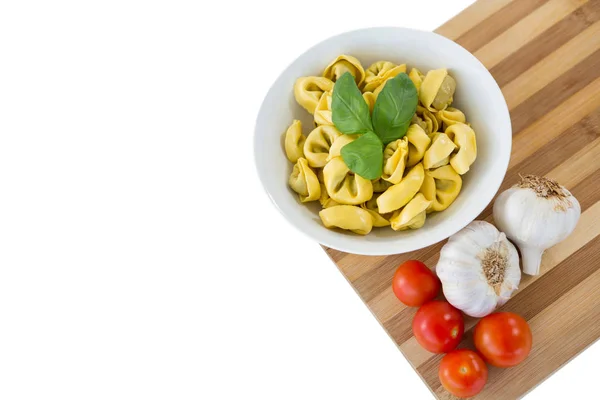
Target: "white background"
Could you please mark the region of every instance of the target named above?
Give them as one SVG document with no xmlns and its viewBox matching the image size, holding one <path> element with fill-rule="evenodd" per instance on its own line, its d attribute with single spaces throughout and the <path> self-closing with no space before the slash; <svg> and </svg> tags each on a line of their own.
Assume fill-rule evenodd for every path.
<svg viewBox="0 0 600 400">
<path fill-rule="evenodd" d="M 325 38 L 347 30 L 377 25 L 398 25 L 431 30 L 466 7 L 471 1 L 343 1 L 259 2 L 106 1 L 4 2 L 0 7 L 0 399 L 35 399 L 430 399 L 431 394 L 319 246 L 290 227 L 269 202 L 255 174 L 251 144 L 255 117 L 271 82 L 298 54 Z M 596 385 L 591 370 L 600 348 L 597 344 L 533 392 L 527 399 L 582 398 Z"/>
</svg>

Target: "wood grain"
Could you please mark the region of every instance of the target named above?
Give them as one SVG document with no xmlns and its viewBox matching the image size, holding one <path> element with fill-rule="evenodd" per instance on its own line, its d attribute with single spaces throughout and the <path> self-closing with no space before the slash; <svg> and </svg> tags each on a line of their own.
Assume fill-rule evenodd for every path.
<svg viewBox="0 0 600 400">
<path fill-rule="evenodd" d="M 591 0 L 551 27 L 544 34 L 533 40 L 526 45 L 516 50 L 511 56 L 504 59 L 494 67 L 489 70 L 501 87 L 513 80 L 523 71 L 528 69 L 553 52 L 567 42 L 577 36 L 584 30 L 600 19 L 600 2 L 597 0 Z"/>
<path fill-rule="evenodd" d="M 440 27 L 435 31 L 439 34 L 453 40 L 456 39 L 474 27 L 482 21 L 494 14 L 515 0 L 490 0 L 488 1 L 477 1 Z"/>
<path fill-rule="evenodd" d="M 552 110 L 526 128 L 513 138 L 513 149 L 509 166 L 509 171 L 517 164 L 534 155 L 542 146 L 557 138 L 564 132 L 583 118 L 596 110 L 600 107 L 600 96 L 596 96 L 600 89 L 600 77 L 577 93 L 573 95 L 563 103 L 562 103 L 558 109 Z"/>
<path fill-rule="evenodd" d="M 546 3 L 549 0 L 516 0 L 511 2 L 495 13 L 483 20 L 468 31 L 462 35 L 454 40 L 468 50 L 474 52 L 494 39 L 500 34 Z M 501 18 L 497 17 L 502 14 Z"/>
<path fill-rule="evenodd" d="M 551 82 L 558 78 L 566 71 L 574 67 L 584 59 L 592 54 L 600 48 L 600 21 L 598 21 L 536 64 L 504 86 L 502 90 L 507 103 L 514 107 L 519 105 L 533 94 L 538 92 Z"/>
<path fill-rule="evenodd" d="M 514 25 L 477 50 L 474 54 L 488 69 L 493 67 L 513 53 L 519 48 L 532 41 L 556 23 L 589 1 L 587 0 L 574 0 L 570 1 L 558 0 L 551 0 L 538 8 Z"/>
<path fill-rule="evenodd" d="M 595 79 L 600 76 L 600 50 L 598 50 L 541 89 L 526 101 L 511 111 L 511 118 L 513 129 L 513 135 L 519 133 L 529 126 L 535 121 L 544 116 L 550 111 L 555 109 L 562 105 L 572 95 L 585 87 Z"/>
<path fill-rule="evenodd" d="M 600 250 L 600 0 L 480 0 L 438 29 L 438 33 L 454 40 L 475 54 L 490 71 L 501 87 L 510 110 L 513 129 L 513 149 L 508 170 L 500 191 L 517 183 L 520 174 L 536 174 L 553 178 L 565 185 L 580 201 L 583 216 L 573 234 L 544 254 L 540 275 L 535 277 L 524 275 L 518 291 L 502 309 L 520 313 L 530 322 L 534 336 L 534 347 L 528 359 L 518 367 L 507 369 L 491 368 L 487 386 L 476 399 L 513 399 L 521 397 L 600 337 Z M 361 256 L 324 248 L 339 268 L 437 398 L 444 399 L 452 398 L 441 386 L 437 377 L 440 356 L 429 353 L 419 346 L 412 334 L 411 322 L 416 310 L 405 306 L 396 299 L 391 289 L 391 279 L 398 265 L 407 259 L 420 259 L 433 269 L 445 241 L 411 253 L 387 256 Z M 478 319 L 465 318 L 466 332 L 461 347 L 472 347 L 472 331 Z M 492 222 L 491 205 L 477 218 Z"/>
</svg>

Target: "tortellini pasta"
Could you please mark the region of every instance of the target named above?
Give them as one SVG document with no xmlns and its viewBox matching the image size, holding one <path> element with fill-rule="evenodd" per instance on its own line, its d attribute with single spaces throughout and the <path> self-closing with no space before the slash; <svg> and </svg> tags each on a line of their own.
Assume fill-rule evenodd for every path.
<svg viewBox="0 0 600 400">
<path fill-rule="evenodd" d="M 383 171 L 382 178 L 394 184 L 398 184 L 402 180 L 408 157 L 409 149 L 407 140 L 403 139 L 399 139 L 389 143 L 385 148 L 383 155 Z"/>
<path fill-rule="evenodd" d="M 386 213 L 394 211 L 406 205 L 417 193 L 422 185 L 424 177 L 424 171 L 423 166 L 420 162 L 410 170 L 400 183 L 392 186 L 377 198 L 377 204 L 381 213 Z"/>
<path fill-rule="evenodd" d="M 390 221 L 384 216 L 379 213 L 379 209 L 376 201 L 379 196 L 378 194 L 374 194 L 374 196 L 369 200 L 361 205 L 361 207 L 370 213 L 373 220 L 373 227 L 384 227 L 390 225 Z"/>
<path fill-rule="evenodd" d="M 413 217 L 409 222 L 404 225 L 396 221 L 392 229 L 400 231 L 411 229 L 418 229 L 424 226 L 426 219 L 426 212 L 421 212 Z"/>
<path fill-rule="evenodd" d="M 399 230 L 416 229 L 420 228 L 424 225 L 426 217 L 426 210 L 432 203 L 432 201 L 427 200 L 423 194 L 417 193 L 410 201 L 407 205 L 400 210 L 395 211 L 390 220 L 391 227 L 395 230 Z"/>
<path fill-rule="evenodd" d="M 425 130 L 428 135 L 432 135 L 436 133 L 440 127 L 440 123 L 436 115 L 431 112 L 426 108 L 418 104 L 416 113 L 416 117 L 422 121 L 425 126 L 420 123 L 416 122 Z"/>
<path fill-rule="evenodd" d="M 401 73 L 406 72 L 406 64 L 402 64 L 385 73 L 383 77 L 383 80 L 379 86 L 373 90 L 375 97 L 377 97 L 387 82 L 389 80 Z"/>
<path fill-rule="evenodd" d="M 452 103 L 454 94 L 456 87 L 456 81 L 450 76 L 445 68 L 442 69 L 432 70 L 427 73 L 421 84 L 419 91 L 419 98 L 423 106 L 427 108 L 431 111 L 442 110 Z"/>
<path fill-rule="evenodd" d="M 448 107 L 444 110 L 438 111 L 436 115 L 443 123 L 442 128 L 446 129 L 450 126 L 457 123 L 466 123 L 466 118 L 463 112 L 453 107 Z"/>
<path fill-rule="evenodd" d="M 374 180 L 372 180 L 373 188 L 373 192 L 375 193 L 379 193 L 383 192 L 393 185 L 391 182 L 382 179 L 382 178 L 378 178 Z"/>
<path fill-rule="evenodd" d="M 334 142 L 341 134 L 334 126 L 327 125 L 323 125 L 314 129 L 308 136 L 305 141 L 303 150 L 305 158 L 306 158 L 310 166 L 314 168 L 321 168 L 325 166 L 329 153 L 331 147 Z"/>
<path fill-rule="evenodd" d="M 311 114 L 314 114 L 318 103 L 323 93 L 333 90 L 334 82 L 324 77 L 318 77 L 310 76 L 308 77 L 302 77 L 297 79 L 294 86 L 294 95 L 297 102 Z"/>
<path fill-rule="evenodd" d="M 411 120 L 411 124 L 415 124 L 420 126 L 426 133 L 430 133 L 431 127 L 428 127 L 427 123 L 416 113 L 413 116 Z"/>
<path fill-rule="evenodd" d="M 370 113 L 372 114 L 376 100 L 376 97 L 373 92 L 364 92 L 363 95 L 363 97 L 369 108 Z"/>
<path fill-rule="evenodd" d="M 339 228 L 352 231 L 353 232 L 361 235 L 365 235 L 369 233 L 373 226 L 373 221 L 370 213 L 362 208 L 360 207 L 348 205 L 339 205 L 323 209 L 318 213 L 325 227 L 330 228 Z"/>
<path fill-rule="evenodd" d="M 303 149 L 306 138 L 302 133 L 302 126 L 300 120 L 294 120 L 292 124 L 287 130 L 284 138 L 286 156 L 290 162 L 295 163 L 297 162 L 299 158 L 304 157 Z"/>
<path fill-rule="evenodd" d="M 318 180 L 321 184 L 324 184 L 324 181 L 323 168 L 317 168 L 314 170 L 318 171 L 316 172 Z"/>
<path fill-rule="evenodd" d="M 332 113 L 331 109 L 332 99 L 332 92 L 329 91 L 322 94 L 320 99 L 317 104 L 314 114 L 314 120 L 317 125 L 334 125 L 332 119 Z"/>
<path fill-rule="evenodd" d="M 412 124 L 408 129 L 405 137 L 407 138 L 408 144 L 408 155 L 407 166 L 411 167 L 415 165 L 423 159 L 424 155 L 430 144 L 431 140 L 421 126 L 417 124 Z"/>
<path fill-rule="evenodd" d="M 419 91 L 422 83 L 425 76 L 416 68 L 412 68 L 409 74 L 409 78 L 411 79 L 417 90 L 418 93 Z"/>
<path fill-rule="evenodd" d="M 432 140 L 432 144 L 426 151 L 423 158 L 423 165 L 425 169 L 430 169 L 439 167 L 448 164 L 449 162 L 450 155 L 457 147 L 445 133 L 439 133 L 438 131 Z"/>
<path fill-rule="evenodd" d="M 288 181 L 290 187 L 299 195 L 301 202 L 306 202 L 318 200 L 321 195 L 321 188 L 317 177 L 313 170 L 309 166 L 306 159 L 300 157 L 295 165 Z"/>
<path fill-rule="evenodd" d="M 463 175 L 470 169 L 470 165 L 475 161 L 477 154 L 477 150 L 475 137 L 475 133 L 471 127 L 463 123 L 458 123 L 451 125 L 446 131 L 446 135 L 454 137 L 454 142 L 458 148 L 458 152 L 450 158 L 450 164 L 458 174 Z"/>
<path fill-rule="evenodd" d="M 428 214 L 446 210 L 456 199 L 462 188 L 462 175 L 468 172 L 477 157 L 476 135 L 462 110 L 453 106 L 456 82 L 447 69 L 423 70 L 390 61 L 379 61 L 372 64 L 365 70 L 359 60 L 352 56 L 343 54 L 333 60 L 324 68 L 322 76 L 309 76 L 298 78 L 293 87 L 296 102 L 311 114 L 315 128 L 305 137 L 299 115 L 286 130 L 283 143 L 286 157 L 293 165 L 288 184 L 303 203 L 320 204 L 319 217 L 325 227 L 341 229 L 354 234 L 367 235 L 374 229 L 389 227 L 396 231 L 421 228 L 426 224 Z M 383 146 L 382 175 L 375 179 L 365 179 L 349 169 L 341 155 L 343 147 L 359 138 L 360 134 L 346 135 L 338 130 L 333 121 L 332 101 L 336 81 L 347 72 L 351 73 L 372 115 L 377 99 L 389 79 L 406 72 L 417 90 L 418 105 L 404 136 Z"/>
<path fill-rule="evenodd" d="M 372 64 L 365 72 L 365 76 L 363 92 L 372 92 L 388 79 L 406 71 L 406 64 L 397 65 L 388 61 L 379 61 Z"/>
<path fill-rule="evenodd" d="M 327 159 L 328 162 L 333 158 L 341 155 L 341 149 L 347 144 L 357 139 L 360 135 L 339 135 L 335 140 L 331 146 L 329 152 Z"/>
<path fill-rule="evenodd" d="M 332 62 L 327 66 L 323 73 L 323 77 L 327 78 L 334 82 L 346 72 L 349 72 L 355 79 L 358 86 L 362 84 L 365 78 L 365 72 L 359 60 L 352 56 L 348 55 L 340 55 Z"/>
<path fill-rule="evenodd" d="M 323 170 L 325 187 L 330 197 L 338 203 L 346 205 L 358 205 L 370 199 L 373 194 L 373 187 L 371 181 L 364 178 L 351 172 L 341 157 L 335 157 L 328 162 Z"/>
<path fill-rule="evenodd" d="M 462 187 L 462 180 L 459 174 L 455 171 L 451 165 L 447 165 L 433 170 L 425 171 L 425 175 L 428 176 L 429 182 L 433 182 L 435 189 L 428 188 L 426 193 L 423 192 L 423 187 L 421 191 L 427 199 L 432 201 L 429 211 L 442 211 L 448 208 L 454 201 L 458 195 Z M 435 194 L 432 196 L 432 190 L 435 190 Z"/>
<path fill-rule="evenodd" d="M 427 208 L 427 213 L 433 211 L 432 206 L 433 202 L 436 198 L 436 190 L 435 179 L 425 170 L 424 178 L 423 182 L 419 190 L 419 194 L 423 195 L 427 201 L 430 201 L 430 205 Z"/>
<path fill-rule="evenodd" d="M 325 186 L 322 182 L 320 185 L 321 191 L 321 195 L 319 199 L 320 204 L 323 208 L 327 208 L 339 205 L 336 201 L 330 198 Z"/>
</svg>

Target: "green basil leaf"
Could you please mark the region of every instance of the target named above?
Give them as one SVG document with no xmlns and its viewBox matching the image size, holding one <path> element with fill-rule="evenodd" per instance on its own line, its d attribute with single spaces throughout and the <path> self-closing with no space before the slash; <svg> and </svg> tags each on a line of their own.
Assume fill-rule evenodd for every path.
<svg viewBox="0 0 600 400">
<path fill-rule="evenodd" d="M 377 135 L 373 132 L 369 131 L 353 141 L 347 144 L 341 148 L 341 156 L 345 163 L 351 171 L 366 179 L 372 180 L 380 177 L 382 173 L 383 161 L 383 144 Z"/>
<path fill-rule="evenodd" d="M 337 80 L 334 86 L 332 98 L 332 120 L 336 128 L 341 132 L 345 134 L 360 134 L 373 130 L 369 108 L 356 84 L 354 77 L 347 71 Z"/>
<path fill-rule="evenodd" d="M 415 114 L 418 101 L 418 96 L 416 88 L 412 81 L 406 73 L 401 73 L 392 79 L 387 81 L 383 89 L 379 94 L 376 101 L 373 112 L 373 123 L 375 131 L 385 145 L 404 136 L 411 122 L 411 118 Z"/>
</svg>

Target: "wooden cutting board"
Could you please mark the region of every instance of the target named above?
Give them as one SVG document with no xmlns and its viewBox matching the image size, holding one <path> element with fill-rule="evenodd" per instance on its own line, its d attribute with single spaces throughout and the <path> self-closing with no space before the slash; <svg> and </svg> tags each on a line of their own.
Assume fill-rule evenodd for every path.
<svg viewBox="0 0 600 400">
<path fill-rule="evenodd" d="M 524 275 L 518 293 L 501 309 L 518 313 L 528 320 L 533 332 L 534 344 L 531 354 L 521 365 L 506 370 L 490 367 L 488 383 L 477 399 L 503 400 L 520 398 L 600 337 L 600 0 L 479 0 L 436 31 L 457 42 L 475 55 L 490 71 L 502 89 L 510 110 L 513 132 L 513 148 L 509 168 L 500 192 L 518 182 L 518 174 L 536 174 L 555 179 L 568 188 L 581 203 L 582 215 L 576 230 L 568 239 L 547 251 L 543 258 L 541 275 L 536 277 Z M 391 280 L 397 266 L 407 259 L 418 259 L 433 268 L 436 264 L 444 242 L 407 254 L 387 256 L 359 256 L 330 249 L 326 251 L 438 399 L 452 399 L 438 381 L 438 367 L 441 357 L 423 350 L 412 335 L 411 324 L 416 309 L 403 306 L 394 296 L 391 289 Z M 460 347 L 472 348 L 472 329 L 477 320 L 467 317 L 465 337 Z M 490 205 L 477 219 L 493 222 Z"/>
</svg>

